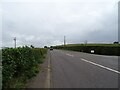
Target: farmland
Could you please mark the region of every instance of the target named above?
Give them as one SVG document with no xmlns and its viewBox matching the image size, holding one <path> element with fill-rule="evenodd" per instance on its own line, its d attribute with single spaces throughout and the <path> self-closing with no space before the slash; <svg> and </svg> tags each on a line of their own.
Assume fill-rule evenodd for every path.
<svg viewBox="0 0 120 90">
<path fill-rule="evenodd" d="M 32 78 L 32 77 L 36 76 L 36 75 L 39 71 L 39 65 L 44 62 L 43 60 L 45 59 L 42 59 L 46 56 L 43 56 L 47 53 L 47 49 L 40 48 L 36 48 L 25 46 L 24 47 L 12 48 L 10 48 L 2 49 L 2 65 L 3 71 L 2 69 L 3 78 L 2 82 L 3 84 L 3 88 L 19 88 L 24 87 L 24 85 L 28 79 Z"/>
</svg>

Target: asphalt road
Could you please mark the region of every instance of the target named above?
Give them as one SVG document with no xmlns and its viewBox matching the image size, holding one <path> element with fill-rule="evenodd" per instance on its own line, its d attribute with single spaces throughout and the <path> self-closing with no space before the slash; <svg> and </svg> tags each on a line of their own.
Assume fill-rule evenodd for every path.
<svg viewBox="0 0 120 90">
<path fill-rule="evenodd" d="M 49 87 L 54 88 L 118 88 L 118 76 L 120 73 L 119 71 L 118 73 L 118 57 L 116 56 L 111 56 L 97 55 L 84 53 L 78 52 L 69 51 L 57 50 L 52 50 L 54 51 L 50 51 L 50 55 L 51 69 L 51 74 L 50 78 L 51 82 L 50 81 L 51 86 Z"/>
</svg>

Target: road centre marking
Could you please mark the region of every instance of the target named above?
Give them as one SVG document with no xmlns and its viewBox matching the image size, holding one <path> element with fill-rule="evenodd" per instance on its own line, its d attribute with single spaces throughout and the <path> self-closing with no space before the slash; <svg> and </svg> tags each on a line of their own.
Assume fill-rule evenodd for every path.
<svg viewBox="0 0 120 90">
<path fill-rule="evenodd" d="M 65 54 L 72 57 L 74 57 L 74 55 L 69 54 Z"/>
<path fill-rule="evenodd" d="M 82 58 L 81 59 L 81 60 L 94 65 L 97 66 L 99 66 L 100 67 L 108 70 L 114 72 L 118 74 L 120 74 L 120 72 L 116 70 L 112 69 L 102 65 L 89 61 Z"/>
</svg>

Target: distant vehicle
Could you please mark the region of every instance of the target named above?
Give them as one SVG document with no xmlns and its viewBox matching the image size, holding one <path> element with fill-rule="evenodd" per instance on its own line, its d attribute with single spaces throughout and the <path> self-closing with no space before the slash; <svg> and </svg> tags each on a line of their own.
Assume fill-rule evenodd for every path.
<svg viewBox="0 0 120 90">
<path fill-rule="evenodd" d="M 50 48 L 50 50 L 53 50 L 53 48 Z"/>
</svg>

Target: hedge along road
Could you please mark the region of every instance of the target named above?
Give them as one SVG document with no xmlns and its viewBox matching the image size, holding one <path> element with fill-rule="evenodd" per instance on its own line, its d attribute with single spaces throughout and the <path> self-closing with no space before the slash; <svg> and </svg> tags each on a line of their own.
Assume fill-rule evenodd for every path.
<svg viewBox="0 0 120 90">
<path fill-rule="evenodd" d="M 118 75 L 120 75 L 120 73 L 118 70 L 118 57 L 116 56 L 108 56 L 100 55 L 90 54 L 78 52 L 69 51 L 59 50 L 54 50 L 49 52 L 51 56 L 50 61 L 51 59 L 51 71 L 50 80 L 51 88 L 118 88 Z"/>
</svg>

